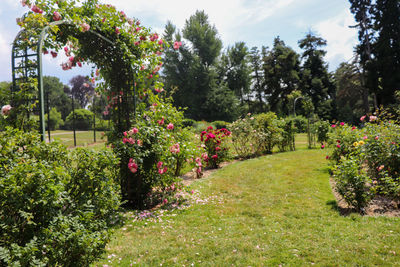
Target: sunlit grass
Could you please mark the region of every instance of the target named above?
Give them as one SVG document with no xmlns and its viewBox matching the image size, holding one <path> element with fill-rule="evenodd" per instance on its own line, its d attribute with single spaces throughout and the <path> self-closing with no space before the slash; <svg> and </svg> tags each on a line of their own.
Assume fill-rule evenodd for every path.
<svg viewBox="0 0 400 267">
<path fill-rule="evenodd" d="M 133 222 L 128 220 L 125 226 L 117 230 L 104 258 L 94 265 L 127 266 L 133 265 L 148 266 L 280 266 L 308 266 L 312 265 L 323 266 L 400 266 L 400 218 L 368 217 L 353 214 L 347 217 L 341 217 L 335 207 L 335 200 L 329 184 L 329 176 L 324 150 L 306 150 L 306 138 L 301 134 L 297 147 L 297 151 L 270 155 L 245 161 L 237 162 L 217 171 L 211 176 L 194 182 L 192 187 L 201 193 L 200 199 L 209 199 L 214 195 L 214 201 L 210 201 L 206 204 L 196 204 L 188 209 L 162 218 L 163 222 Z"/>
<path fill-rule="evenodd" d="M 74 140 L 73 131 L 67 130 L 56 130 L 58 131 L 53 131 L 49 134 L 52 140 L 57 140 L 69 147 L 74 147 Z M 94 140 L 94 132 L 92 131 L 76 131 L 76 146 L 86 146 L 91 145 L 91 146 L 95 143 Z M 100 147 L 100 146 L 104 147 L 104 144 L 106 140 L 106 137 L 103 137 L 103 131 L 96 131 L 96 143 L 95 147 Z M 47 131 L 46 136 L 48 139 L 47 135 Z"/>
</svg>

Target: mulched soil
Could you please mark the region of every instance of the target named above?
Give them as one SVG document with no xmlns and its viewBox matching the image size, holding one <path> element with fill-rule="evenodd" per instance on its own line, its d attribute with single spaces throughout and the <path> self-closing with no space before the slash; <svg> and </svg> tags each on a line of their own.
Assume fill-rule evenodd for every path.
<svg viewBox="0 0 400 267">
<path fill-rule="evenodd" d="M 369 216 L 377 216 L 396 217 L 400 217 L 400 201 L 395 201 L 386 197 L 378 196 L 371 200 L 368 206 L 364 210 L 364 215 Z M 339 194 L 336 190 L 336 183 L 332 177 L 330 179 L 330 184 L 337 203 L 337 208 L 341 215 L 346 216 L 353 212 L 357 212 L 349 206 Z"/>
</svg>

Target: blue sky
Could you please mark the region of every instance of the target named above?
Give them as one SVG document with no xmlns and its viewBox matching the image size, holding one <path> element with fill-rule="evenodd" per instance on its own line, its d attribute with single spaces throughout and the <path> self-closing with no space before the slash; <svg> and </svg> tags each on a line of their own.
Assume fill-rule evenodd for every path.
<svg viewBox="0 0 400 267">
<path fill-rule="evenodd" d="M 297 42 L 307 34 L 310 30 L 318 34 L 328 41 L 327 52 L 325 59 L 329 64 L 329 69 L 333 72 L 341 62 L 349 60 L 353 55 L 353 48 L 357 42 L 357 31 L 348 27 L 355 24 L 353 17 L 349 11 L 349 0 L 332 0 L 328 1 L 316 0 L 204 0 L 200 1 L 184 0 L 104 0 L 101 2 L 114 4 L 120 10 L 124 10 L 128 16 L 140 19 L 144 25 L 161 34 L 168 19 L 180 29 L 184 26 L 185 20 L 197 10 L 204 10 L 209 16 L 210 22 L 216 26 L 225 48 L 239 41 L 245 41 L 249 48 L 256 46 L 271 46 L 274 38 L 279 35 L 284 42 L 300 53 Z M 28 9 L 22 7 L 19 0 L 1 0 L 0 11 L 0 81 L 11 81 L 11 44 L 19 29 L 16 23 L 16 18 L 21 16 Z M 56 60 L 46 57 L 44 64 L 44 75 L 58 76 L 65 84 L 74 76 L 78 74 L 84 75 L 89 74 L 89 68 L 62 71 L 60 65 L 62 58 Z"/>
</svg>

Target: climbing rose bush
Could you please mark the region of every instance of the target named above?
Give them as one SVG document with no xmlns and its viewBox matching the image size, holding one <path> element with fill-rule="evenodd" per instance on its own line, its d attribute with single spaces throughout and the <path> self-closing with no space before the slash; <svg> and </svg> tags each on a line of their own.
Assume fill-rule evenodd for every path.
<svg viewBox="0 0 400 267">
<path fill-rule="evenodd" d="M 129 205 L 141 208 L 148 208 L 152 205 L 158 204 L 156 200 L 163 201 L 162 198 L 155 198 L 153 194 L 159 195 L 163 192 L 171 192 L 166 188 L 170 188 L 172 184 L 177 184 L 178 178 L 183 167 L 187 164 L 194 168 L 196 164 L 194 159 L 200 156 L 200 149 L 196 147 L 193 141 L 193 135 L 189 130 L 182 127 L 183 119 L 183 113 L 174 108 L 169 100 L 164 100 L 160 95 L 149 94 L 149 99 L 152 103 L 149 109 L 145 108 L 139 113 L 134 127 L 122 133 L 122 137 L 118 140 L 111 142 L 114 149 L 121 161 L 121 172 L 124 172 L 122 177 L 127 177 L 127 179 L 121 179 L 121 186 Z"/>
</svg>

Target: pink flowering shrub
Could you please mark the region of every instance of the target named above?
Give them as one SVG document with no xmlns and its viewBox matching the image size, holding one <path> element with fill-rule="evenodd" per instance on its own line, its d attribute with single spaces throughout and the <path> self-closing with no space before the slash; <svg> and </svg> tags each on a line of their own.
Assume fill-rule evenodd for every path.
<svg viewBox="0 0 400 267">
<path fill-rule="evenodd" d="M 203 158 L 209 168 L 218 168 L 220 163 L 228 159 L 228 148 L 226 144 L 226 138 L 230 136 L 231 132 L 225 128 L 219 129 L 215 129 L 210 125 L 206 130 L 201 132 L 201 142 L 203 142 L 204 146 L 206 152 L 203 154 Z"/>
<path fill-rule="evenodd" d="M 365 122 L 364 127 L 360 129 L 346 125 L 336 125 L 335 130 L 330 135 L 330 144 L 333 145 L 333 150 L 329 156 L 333 166 L 333 171 L 337 186 L 338 191 L 350 205 L 360 210 L 368 204 L 369 200 L 378 195 L 384 195 L 396 200 L 400 200 L 400 126 L 389 121 L 380 120 L 378 116 L 363 116 L 360 120 Z"/>
</svg>

